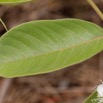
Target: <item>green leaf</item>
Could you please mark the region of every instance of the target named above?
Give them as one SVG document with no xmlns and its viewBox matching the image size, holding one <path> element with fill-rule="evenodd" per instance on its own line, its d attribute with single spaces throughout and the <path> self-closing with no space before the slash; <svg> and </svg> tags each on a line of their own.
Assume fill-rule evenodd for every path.
<svg viewBox="0 0 103 103">
<path fill-rule="evenodd" d="M 32 0 L 0 0 L 0 3 L 17 3 L 30 1 Z"/>
<path fill-rule="evenodd" d="M 97 98 L 97 92 L 92 93 L 89 97 L 88 97 L 84 103 L 94 103 L 98 103 Z M 94 101 L 95 102 L 93 102 L 93 101 Z"/>
<path fill-rule="evenodd" d="M 7 77 L 15 77 L 31 75 L 45 73 L 57 70 L 83 61 L 91 57 L 99 52 L 103 49 L 103 29 L 96 25 L 92 23 L 80 20 L 74 19 L 66 19 L 62 20 L 54 20 L 34 21 L 22 24 L 12 29 L 2 36 L 0 40 L 0 76 Z"/>
</svg>

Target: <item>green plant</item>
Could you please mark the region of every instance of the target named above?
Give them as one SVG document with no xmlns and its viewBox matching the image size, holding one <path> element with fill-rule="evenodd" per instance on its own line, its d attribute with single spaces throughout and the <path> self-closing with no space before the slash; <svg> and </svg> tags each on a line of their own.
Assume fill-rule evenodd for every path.
<svg viewBox="0 0 103 103">
<path fill-rule="evenodd" d="M 0 39 L 0 76 L 5 77 L 11 78 L 15 77 L 31 75 L 44 73 L 53 71 L 72 65 L 83 61 L 93 56 L 99 52 L 103 50 L 103 29 L 95 24 L 85 21 L 77 19 L 71 19 L 51 20 L 45 20 L 33 21 L 22 24 L 9 30 L 7 28 L 1 19 L 0 20 L 1 22 L 7 31 Z M 98 14 L 101 18 L 103 21 L 103 16 L 101 12 L 92 0 L 87 0 Z M 24 0 L 6 0 L 1 0 L 0 3 L 4 4 L 7 3 L 13 3 L 24 2 Z M 84 103 L 91 103 L 91 99 L 96 98 L 98 92 L 94 92 Z M 31 1 L 29 0 L 25 0 L 26 1 Z"/>
</svg>

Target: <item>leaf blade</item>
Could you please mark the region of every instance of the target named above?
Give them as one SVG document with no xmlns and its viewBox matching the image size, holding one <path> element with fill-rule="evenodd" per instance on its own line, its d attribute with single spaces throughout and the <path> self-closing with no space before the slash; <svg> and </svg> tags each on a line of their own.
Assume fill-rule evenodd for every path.
<svg viewBox="0 0 103 103">
<path fill-rule="evenodd" d="M 30 1 L 32 0 L 0 0 L 1 5 L 2 4 L 13 3 L 18 3 Z"/>
<path fill-rule="evenodd" d="M 84 103 L 93 103 L 93 101 L 96 103 L 95 101 L 97 98 L 97 92 L 96 91 L 94 92 L 86 99 Z M 97 101 L 98 103 L 98 100 Z"/>
<path fill-rule="evenodd" d="M 53 71 L 72 65 L 83 61 L 91 57 L 102 50 L 103 46 L 103 29 L 91 23 L 85 21 L 73 19 L 66 19 L 64 20 L 57 20 L 39 21 L 35 21 L 23 24 L 14 28 L 1 37 L 0 42 L 0 75 L 6 77 L 15 77 L 28 75 L 39 74 Z"/>
</svg>

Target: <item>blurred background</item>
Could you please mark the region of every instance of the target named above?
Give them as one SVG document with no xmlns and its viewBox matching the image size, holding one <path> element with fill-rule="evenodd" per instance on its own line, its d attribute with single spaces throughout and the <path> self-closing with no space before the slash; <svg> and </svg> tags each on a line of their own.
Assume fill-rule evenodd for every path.
<svg viewBox="0 0 103 103">
<path fill-rule="evenodd" d="M 83 102 L 94 90 L 94 86 L 99 84 L 100 82 L 101 84 L 100 80 L 103 80 L 103 53 L 101 52 L 95 56 L 83 62 L 70 67 L 53 72 L 45 74 L 33 76 L 24 77 L 16 78 L 12 79 L 0 78 L 0 103 L 83 103 Z M 0 16 L 7 26 L 9 30 L 10 29 L 15 26 L 28 21 L 35 20 L 51 19 L 72 18 L 76 18 L 85 20 L 93 22 L 103 27 L 103 22 L 98 16 L 92 8 L 86 1 L 87 0 L 35 0 L 35 3 L 34 1 L 18 5 L 0 5 Z M 103 10 L 103 0 L 94 0 L 95 2 L 101 10 L 102 12 Z M 6 32 L 2 25 L 0 23 L 0 35 L 4 34 Z"/>
</svg>

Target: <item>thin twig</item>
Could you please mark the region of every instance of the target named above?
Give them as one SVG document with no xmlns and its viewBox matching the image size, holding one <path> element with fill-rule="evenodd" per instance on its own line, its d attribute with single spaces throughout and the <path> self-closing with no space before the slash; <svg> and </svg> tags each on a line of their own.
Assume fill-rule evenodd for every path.
<svg viewBox="0 0 103 103">
<path fill-rule="evenodd" d="M 87 0 L 88 2 L 96 12 L 103 21 L 103 14 L 96 4 L 95 4 L 93 0 Z"/>
<path fill-rule="evenodd" d="M 8 30 L 5 24 L 0 17 L 0 21 L 3 26 L 4 27 L 7 32 Z"/>
</svg>

